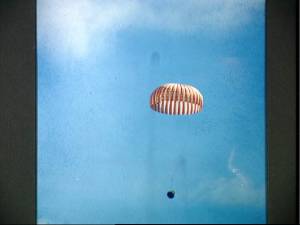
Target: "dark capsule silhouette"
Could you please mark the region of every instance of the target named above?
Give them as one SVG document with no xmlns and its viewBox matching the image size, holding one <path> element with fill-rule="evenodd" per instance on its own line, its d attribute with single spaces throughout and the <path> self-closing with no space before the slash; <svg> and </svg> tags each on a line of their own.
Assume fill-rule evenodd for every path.
<svg viewBox="0 0 300 225">
<path fill-rule="evenodd" d="M 175 196 L 175 191 L 169 191 L 167 194 L 168 198 L 173 199 Z"/>
</svg>

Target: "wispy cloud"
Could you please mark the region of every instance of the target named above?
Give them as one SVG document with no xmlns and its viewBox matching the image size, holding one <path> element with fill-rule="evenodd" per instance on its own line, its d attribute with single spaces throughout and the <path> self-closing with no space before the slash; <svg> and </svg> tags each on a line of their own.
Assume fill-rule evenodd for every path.
<svg viewBox="0 0 300 225">
<path fill-rule="evenodd" d="M 228 160 L 228 169 L 232 176 L 216 178 L 218 179 L 204 183 L 200 183 L 198 187 L 193 191 L 190 197 L 194 200 L 202 202 L 208 202 L 219 205 L 244 205 L 259 206 L 263 206 L 264 202 L 265 191 L 263 187 L 259 188 L 255 187 L 250 179 L 243 174 L 234 164 L 235 155 L 235 151 L 233 149 L 230 153 Z"/>
<path fill-rule="evenodd" d="M 125 5 L 125 1 L 101 1 L 79 0 L 40 0 L 38 6 L 38 38 L 39 44 L 47 47 L 57 53 L 67 53 L 71 56 L 73 55 L 79 57 L 85 56 L 93 47 L 90 44 L 92 38 L 96 32 L 101 34 L 96 37 L 99 44 L 107 44 L 109 39 L 117 32 L 130 24 L 130 17 L 136 9 L 135 3 L 128 2 Z"/>
<path fill-rule="evenodd" d="M 234 166 L 233 162 L 235 157 L 235 150 L 232 150 L 230 153 L 230 155 L 228 161 L 228 167 L 229 171 L 241 182 L 239 182 L 241 187 L 247 186 L 249 185 L 248 182 L 247 178 L 244 176 L 238 168 Z"/>
<path fill-rule="evenodd" d="M 221 59 L 221 64 L 222 62 L 225 66 L 229 66 L 240 67 L 241 65 L 241 59 L 239 57 L 233 56 L 227 56 L 222 58 Z"/>
<path fill-rule="evenodd" d="M 163 1 L 117 0 L 103 0 L 99 1 L 95 0 L 38 0 L 38 39 L 40 44 L 44 45 L 53 51 L 58 51 L 80 57 L 87 55 L 92 48 L 91 41 L 96 33 L 98 44 L 105 46 L 111 43 L 117 33 L 123 31 L 129 27 L 141 27 L 160 30 L 166 30 L 176 32 L 193 32 L 197 31 L 214 32 L 232 32 L 237 28 L 248 24 L 255 16 L 255 12 L 259 12 L 263 7 L 263 0 L 195 0 L 178 1 L 168 0 Z"/>
<path fill-rule="evenodd" d="M 44 218 L 38 218 L 37 224 L 50 224 L 49 220 Z"/>
</svg>

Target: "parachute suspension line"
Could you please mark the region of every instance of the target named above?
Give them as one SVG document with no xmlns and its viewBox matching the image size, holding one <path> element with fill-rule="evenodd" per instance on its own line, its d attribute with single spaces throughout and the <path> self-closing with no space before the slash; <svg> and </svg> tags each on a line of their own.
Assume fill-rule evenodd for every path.
<svg viewBox="0 0 300 225">
<path fill-rule="evenodd" d="M 172 169 L 171 176 L 171 181 L 170 186 L 171 184 L 170 188 L 174 188 L 175 186 L 175 179 L 176 173 L 177 175 L 180 171 L 181 163 L 179 160 L 178 162 L 176 162 Z"/>
</svg>

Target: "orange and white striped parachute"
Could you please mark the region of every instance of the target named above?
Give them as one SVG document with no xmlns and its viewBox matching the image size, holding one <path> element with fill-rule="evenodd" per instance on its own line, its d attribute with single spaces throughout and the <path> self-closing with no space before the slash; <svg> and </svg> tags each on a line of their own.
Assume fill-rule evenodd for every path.
<svg viewBox="0 0 300 225">
<path fill-rule="evenodd" d="M 199 90 L 194 87 L 190 85 L 170 83 L 161 86 L 154 90 L 150 98 L 150 107 L 154 110 L 161 113 L 175 115 L 186 115 L 193 114 L 197 113 L 201 111 L 203 107 L 203 97 Z"/>
</svg>

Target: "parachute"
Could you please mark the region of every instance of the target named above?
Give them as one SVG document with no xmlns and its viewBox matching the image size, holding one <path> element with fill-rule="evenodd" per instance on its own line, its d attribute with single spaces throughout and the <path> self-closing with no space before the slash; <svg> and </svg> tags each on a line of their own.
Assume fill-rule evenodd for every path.
<svg viewBox="0 0 300 225">
<path fill-rule="evenodd" d="M 199 90 L 194 87 L 190 85 L 184 84 L 170 83 L 162 85 L 155 89 L 152 93 L 150 97 L 150 106 L 154 111 L 159 112 L 164 114 L 175 115 L 188 115 L 197 113 L 202 111 L 203 107 L 203 97 Z M 175 196 L 175 190 L 167 191 L 167 197 L 172 200 Z M 173 177 L 172 182 L 173 184 Z"/>
<path fill-rule="evenodd" d="M 151 95 L 150 100 L 150 106 L 153 110 L 164 114 L 175 115 L 188 115 L 197 113 L 202 111 L 203 107 L 203 97 L 199 90 L 192 86 L 184 84 L 169 83 L 161 86 L 155 89 Z"/>
</svg>

